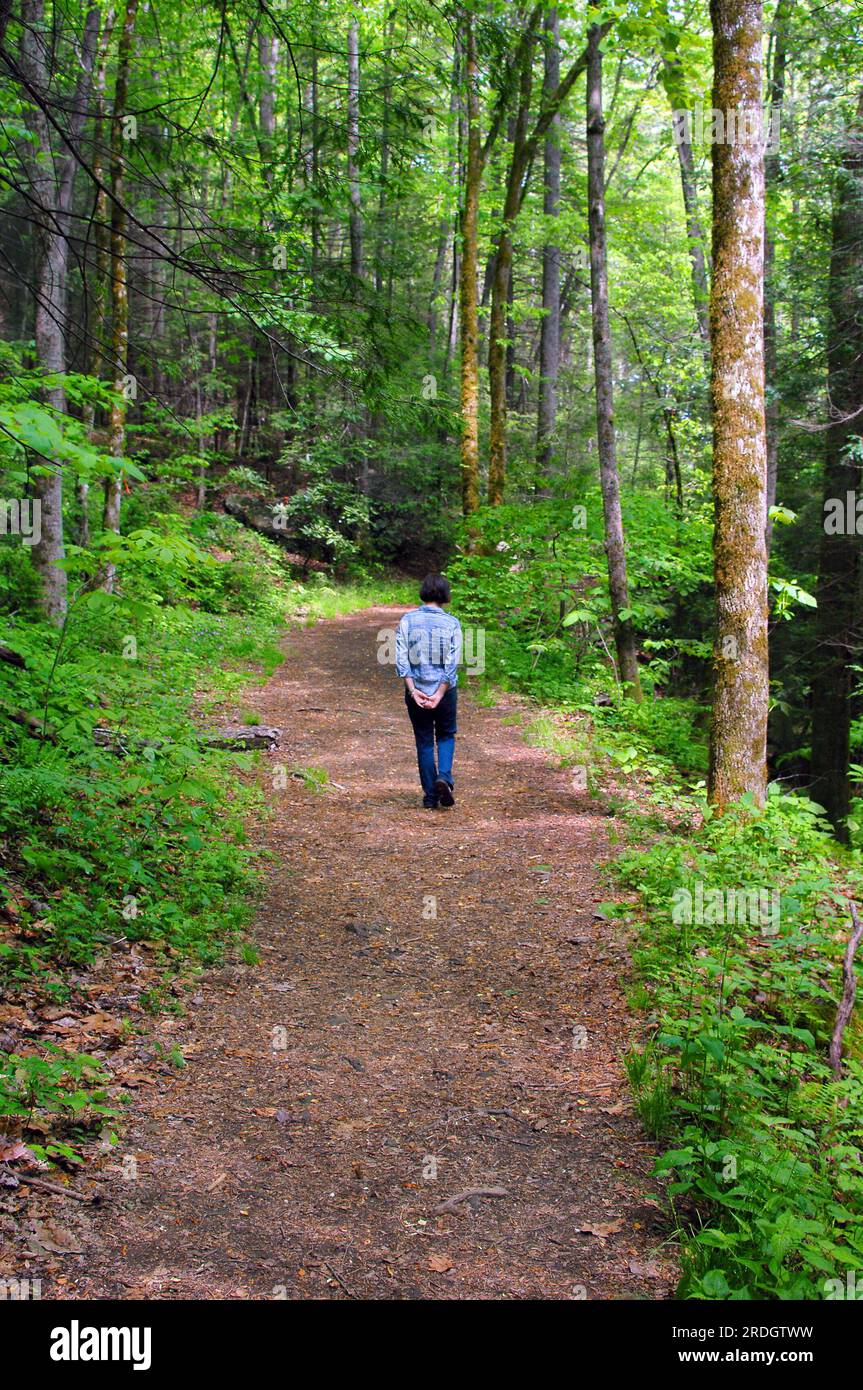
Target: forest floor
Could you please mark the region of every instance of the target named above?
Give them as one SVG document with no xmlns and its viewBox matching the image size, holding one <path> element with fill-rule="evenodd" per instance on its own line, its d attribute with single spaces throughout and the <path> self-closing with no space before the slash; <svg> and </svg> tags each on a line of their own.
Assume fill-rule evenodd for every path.
<svg viewBox="0 0 863 1390">
<path fill-rule="evenodd" d="M 525 741 L 517 725 L 518 698 L 483 708 L 461 681 L 454 810 L 421 808 L 411 731 L 394 669 L 376 661 L 376 633 L 396 624 L 400 611 L 381 607 L 291 632 L 284 665 L 243 704 L 283 731 L 281 747 L 263 755 L 261 776 L 271 813 L 253 833 L 268 851 L 265 892 L 253 931 L 260 962 L 207 971 L 186 1013 L 156 1020 L 164 1048 L 180 1046 L 187 1065 L 157 1068 L 123 1119 L 120 1148 L 97 1178 L 98 1206 L 33 1193 L 71 1233 L 72 1246 L 30 1266 L 44 1276 L 43 1298 L 653 1299 L 671 1296 L 677 1278 L 666 1218 L 649 1175 L 654 1152 L 633 1112 L 620 1059 L 634 1033 L 621 990 L 627 967 L 625 929 L 597 912 L 610 823 L 598 803 Z M 319 791 L 291 770 L 325 768 L 329 780 Z"/>
</svg>

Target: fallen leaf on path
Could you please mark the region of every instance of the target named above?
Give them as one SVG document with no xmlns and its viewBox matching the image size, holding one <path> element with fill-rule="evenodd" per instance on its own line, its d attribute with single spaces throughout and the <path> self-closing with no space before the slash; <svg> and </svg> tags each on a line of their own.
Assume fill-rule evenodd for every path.
<svg viewBox="0 0 863 1390">
<path fill-rule="evenodd" d="M 22 1127 L 25 1131 L 45 1135 L 51 1134 L 50 1126 L 32 1116 L 30 1118 L 22 1120 Z"/>
<path fill-rule="evenodd" d="M 35 1155 L 20 1141 L 12 1140 L 0 1135 L 0 1161 L 9 1163 L 19 1160 L 35 1161 Z"/>
<path fill-rule="evenodd" d="M 25 1009 L 18 1006 L 4 1004 L 0 1012 L 0 1021 L 5 1024 L 19 1024 L 26 1029 L 32 1030 L 38 1026 Z"/>
<path fill-rule="evenodd" d="M 28 1237 L 28 1242 L 40 1252 L 46 1252 L 62 1254 L 80 1253 L 83 1249 L 73 1234 L 52 1222 L 47 1221 L 43 1223 L 34 1222 L 31 1233 Z"/>
<path fill-rule="evenodd" d="M 580 1232 L 591 1234 L 601 1239 L 605 1239 L 612 1235 L 617 1233 L 623 1229 L 624 1224 L 623 1217 L 618 1219 L 604 1223 L 586 1223 L 579 1228 Z"/>
<path fill-rule="evenodd" d="M 99 1012 L 77 1021 L 81 1031 L 91 1033 L 112 1032 L 121 1030 L 122 1024 L 121 1020 L 103 1012 Z"/>
<path fill-rule="evenodd" d="M 651 1279 L 658 1279 L 663 1277 L 662 1271 L 656 1264 L 652 1263 L 643 1264 L 634 1259 L 629 1259 L 628 1264 L 630 1272 L 637 1277 L 641 1277 Z"/>
<path fill-rule="evenodd" d="M 123 1086 L 136 1087 L 142 1085 L 156 1085 L 156 1077 L 148 1072 L 140 1071 L 131 1071 L 122 1073 L 115 1078 L 118 1083 Z"/>
</svg>

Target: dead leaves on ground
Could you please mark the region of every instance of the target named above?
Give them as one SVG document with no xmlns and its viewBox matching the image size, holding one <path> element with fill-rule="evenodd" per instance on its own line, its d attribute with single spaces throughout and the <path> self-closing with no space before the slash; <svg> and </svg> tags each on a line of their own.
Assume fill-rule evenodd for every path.
<svg viewBox="0 0 863 1390">
<path fill-rule="evenodd" d="M 593 1235 L 603 1240 L 603 1241 L 620 1232 L 624 1226 L 624 1218 L 618 1218 L 611 1221 L 586 1223 L 579 1227 L 580 1232 Z"/>
<path fill-rule="evenodd" d="M 35 1220 L 28 1222 L 25 1227 L 25 1236 L 32 1254 L 48 1254 L 68 1255 L 82 1252 L 83 1248 L 75 1235 L 55 1222 L 46 1219 L 41 1221 Z"/>
</svg>

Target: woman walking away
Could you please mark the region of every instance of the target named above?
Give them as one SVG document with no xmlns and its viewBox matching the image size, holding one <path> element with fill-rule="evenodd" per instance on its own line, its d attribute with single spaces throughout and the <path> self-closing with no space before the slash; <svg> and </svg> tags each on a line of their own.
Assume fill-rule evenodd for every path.
<svg viewBox="0 0 863 1390">
<path fill-rule="evenodd" d="M 442 575 L 432 574 L 424 579 L 420 588 L 421 605 L 403 615 L 398 628 L 396 642 L 396 672 L 405 681 L 405 698 L 415 737 L 424 808 L 450 807 L 454 805 L 453 763 L 456 728 L 457 694 L 457 668 L 461 657 L 462 635 L 459 620 L 442 610 L 450 602 L 450 584 Z"/>
</svg>

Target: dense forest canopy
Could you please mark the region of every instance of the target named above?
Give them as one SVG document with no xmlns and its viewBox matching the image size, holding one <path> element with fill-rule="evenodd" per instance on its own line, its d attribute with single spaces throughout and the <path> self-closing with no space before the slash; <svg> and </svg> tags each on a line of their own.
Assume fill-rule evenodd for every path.
<svg viewBox="0 0 863 1390">
<path fill-rule="evenodd" d="M 91 868 L 107 930 L 138 874 L 168 903 L 162 863 L 182 825 L 182 852 L 198 843 L 205 814 L 178 763 L 163 773 L 153 740 L 181 737 L 196 661 L 273 660 L 272 634 L 288 587 L 308 615 L 343 582 L 387 591 L 392 577 L 446 571 L 461 618 L 483 634 L 489 680 L 589 724 L 620 772 L 674 785 L 706 826 L 702 878 L 733 862 L 755 882 L 798 870 L 791 917 L 858 881 L 863 773 L 860 624 L 863 440 L 863 16 L 858 0 L 620 0 L 606 4 L 308 0 L 96 0 L 0 0 L 0 571 L 2 760 L 10 789 L 0 808 L 2 883 L 52 885 L 62 898 L 42 942 L 8 951 L 14 977 L 24 959 L 85 958 L 90 948 L 74 867 L 57 848 L 15 848 L 13 826 L 61 820 L 67 786 L 105 777 L 86 842 L 117 816 L 125 826 L 111 842 L 124 864 Z M 847 923 L 833 919 L 816 941 L 795 937 L 763 1008 L 781 1035 L 764 1066 L 765 1096 L 792 1050 L 817 1038 L 824 1085 L 841 1074 L 842 1035 L 826 1058 L 830 992 L 806 952 L 836 952 Z M 736 1067 L 721 990 L 715 1036 L 704 1021 L 633 1064 L 632 1081 L 662 1132 L 680 1067 Z M 780 1273 L 783 1258 L 748 1254 L 765 1278 L 695 1261 L 689 1292 L 809 1296 L 809 1272 Z M 628 866 L 629 886 L 653 906 L 693 869 L 681 844 Z M 150 767 L 115 796 L 106 770 L 136 699 Z M 191 950 L 206 941 L 216 909 L 192 892 L 159 929 Z M 673 972 L 660 933 L 644 966 L 654 984 Z M 745 951 L 729 977 L 755 996 L 759 971 Z M 821 1147 L 856 1143 L 831 1109 Z M 171 803 L 171 829 L 140 807 Z M 754 1206 L 774 1201 L 770 1182 L 747 1193 Z M 721 1202 L 707 1173 L 697 1197 Z M 663 812 L 673 820 L 682 804 L 668 791 Z"/>
<path fill-rule="evenodd" d="M 11 495 L 25 482 L 42 503 L 41 538 L 31 551 L 48 613 L 63 618 L 69 571 L 54 564 L 70 546 L 112 547 L 124 509 L 156 488 L 185 482 L 202 509 L 226 487 L 261 496 L 293 549 L 323 562 L 374 560 L 416 569 L 454 553 L 459 511 L 476 515 L 460 544 L 477 555 L 494 506 L 525 508 L 507 521 L 507 544 L 528 524 L 531 547 L 570 527 L 573 507 L 586 506 L 589 536 L 603 498 L 611 615 L 623 680 L 701 699 L 708 694 L 712 637 L 710 327 L 711 246 L 711 153 L 744 149 L 732 130 L 734 113 L 758 110 L 763 162 L 749 193 L 755 227 L 765 204 L 763 326 L 767 381 L 758 435 L 766 458 L 773 696 L 770 751 L 773 770 L 812 786 L 840 828 L 849 811 L 848 748 L 856 724 L 853 625 L 857 533 L 833 539 L 820 524 L 823 500 L 854 492 L 860 451 L 854 416 L 859 390 L 857 197 L 860 48 L 858 6 L 779 3 L 765 17 L 749 89 L 730 94 L 728 132 L 714 81 L 710 17 L 704 5 L 538 6 L 182 6 L 46 6 L 4 8 L 3 247 L 4 451 Z M 753 669 L 731 680 L 729 716 L 766 667 L 766 646 L 749 633 Z M 565 625 L 571 597 L 546 635 L 576 645 Z M 761 23 L 755 7 L 731 7 L 730 24 Z M 655 554 L 641 542 L 658 528 L 666 538 Z M 718 662 L 717 708 L 725 708 L 724 664 Z M 745 771 L 732 780 L 731 794 L 748 788 Z M 754 416 L 736 422 L 750 442 Z"/>
</svg>

